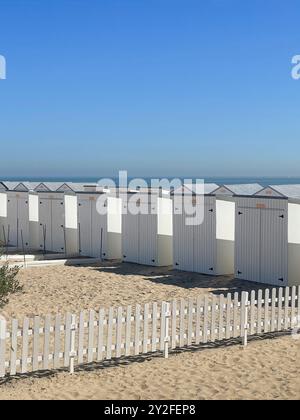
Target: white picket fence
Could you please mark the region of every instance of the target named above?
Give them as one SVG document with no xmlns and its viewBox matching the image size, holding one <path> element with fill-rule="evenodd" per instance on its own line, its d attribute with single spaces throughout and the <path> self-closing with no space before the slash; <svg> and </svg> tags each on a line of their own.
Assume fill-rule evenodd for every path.
<svg viewBox="0 0 300 420">
<path fill-rule="evenodd" d="M 71 374 L 75 366 L 161 351 L 168 358 L 168 350 L 235 338 L 241 338 L 246 346 L 248 336 L 278 331 L 288 331 L 298 326 L 300 318 L 300 287 L 293 287 L 248 292 L 223 295 L 207 295 L 196 298 L 182 299 L 166 302 L 115 308 L 86 311 L 75 314 L 68 313 L 64 316 L 58 314 L 54 317 L 50 315 L 44 317 L 24 318 L 21 324 L 15 318 L 8 322 L 4 319 L 0 320 L 0 377 L 44 370 L 50 370 L 69 367 Z"/>
</svg>

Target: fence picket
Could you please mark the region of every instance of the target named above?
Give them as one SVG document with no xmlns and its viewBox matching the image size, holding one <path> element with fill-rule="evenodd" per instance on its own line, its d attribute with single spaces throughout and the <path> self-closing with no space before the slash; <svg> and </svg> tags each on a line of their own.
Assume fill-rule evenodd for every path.
<svg viewBox="0 0 300 420">
<path fill-rule="evenodd" d="M 238 292 L 235 292 L 234 294 L 233 311 L 233 337 L 236 338 L 238 337 L 238 311 L 239 297 Z"/>
<path fill-rule="evenodd" d="M 83 355 L 84 345 L 84 334 L 85 326 L 84 328 L 85 315 L 85 311 L 81 311 L 79 317 L 79 322 L 78 341 L 78 363 L 81 364 L 83 363 L 84 359 Z"/>
<path fill-rule="evenodd" d="M 149 304 L 145 304 L 144 307 L 144 324 L 143 347 L 143 353 L 147 353 L 148 349 L 148 331 L 149 313 Z"/>
<path fill-rule="evenodd" d="M 209 298 L 206 294 L 205 296 L 204 301 L 204 318 L 203 335 L 203 343 L 207 343 L 208 339 L 208 314 Z"/>
<path fill-rule="evenodd" d="M 43 364 L 43 368 L 44 370 L 48 370 L 49 366 L 49 355 L 50 335 L 51 317 L 50 315 L 46 315 L 45 319 L 44 330 L 44 337 Z M 24 332 L 24 326 L 23 328 L 23 334 Z"/>
<path fill-rule="evenodd" d="M 298 325 L 300 322 L 300 286 L 298 286 L 297 291 L 297 309 Z"/>
<path fill-rule="evenodd" d="M 135 350 L 134 354 L 137 355 L 139 355 L 140 351 L 140 311 L 141 307 L 138 303 L 136 306 L 135 315 L 135 346 Z"/>
<path fill-rule="evenodd" d="M 297 326 L 297 320 L 295 316 L 296 302 L 296 287 L 294 286 L 292 287 L 291 300 L 291 328 L 293 328 L 296 324 Z"/>
<path fill-rule="evenodd" d="M 240 337 L 244 337 L 245 331 L 246 316 L 245 318 L 246 311 L 246 301 L 247 297 L 246 292 L 242 292 L 241 298 L 240 315 Z"/>
<path fill-rule="evenodd" d="M 200 341 L 200 336 L 201 330 L 200 332 L 201 324 L 201 300 L 200 296 L 198 296 L 196 302 L 196 327 L 195 340 L 195 344 L 198 345 L 199 345 Z"/>
<path fill-rule="evenodd" d="M 126 319 L 126 338 L 125 336 L 126 342 L 125 355 L 128 356 L 130 356 L 131 352 L 131 320 L 132 308 L 129 304 L 129 306 L 127 306 Z"/>
<path fill-rule="evenodd" d="M 227 294 L 226 303 L 226 339 L 230 339 L 231 337 L 231 294 L 229 293 Z"/>
<path fill-rule="evenodd" d="M 270 331 L 273 332 L 275 331 L 275 327 L 276 309 L 276 288 L 274 288 L 272 289 L 271 304 L 271 322 Z"/>
<path fill-rule="evenodd" d="M 285 290 L 284 311 L 284 328 L 286 331 L 289 327 L 289 319 L 288 315 L 289 305 L 289 287 L 286 287 Z"/>
<path fill-rule="evenodd" d="M 176 342 L 177 322 L 177 302 L 178 301 L 174 300 L 172 302 L 172 310 L 171 308 L 172 314 L 172 324 L 171 335 L 172 333 L 171 342 L 171 348 L 174 349 L 176 348 Z"/>
<path fill-rule="evenodd" d="M 180 337 L 180 347 L 183 347 L 185 342 L 184 338 L 185 326 L 185 300 L 182 298 L 180 301 L 180 327 L 179 325 L 180 333 L 179 331 Z"/>
<path fill-rule="evenodd" d="M 193 319 L 193 298 L 189 298 L 188 305 L 188 329 L 187 344 L 189 347 L 192 343 L 192 337 Z"/>
<path fill-rule="evenodd" d="M 210 338 L 212 342 L 214 342 L 216 337 L 215 335 L 216 325 L 216 297 L 214 294 L 212 298 L 211 309 L 211 325 Z"/>
<path fill-rule="evenodd" d="M 21 373 L 23 373 L 23 374 L 28 372 L 27 362 L 28 356 L 28 350 L 29 338 L 28 334 L 29 326 L 29 320 L 26 316 L 23 320 L 23 324 L 22 343 L 22 354 L 21 369 Z"/>
<path fill-rule="evenodd" d="M 255 300 L 256 296 L 255 295 L 255 291 L 253 290 L 251 291 L 250 302 L 250 335 L 253 335 L 255 332 Z"/>
<path fill-rule="evenodd" d="M 61 315 L 59 314 L 56 315 L 55 324 L 55 329 L 54 348 L 54 368 L 58 368 L 60 365 L 60 338 L 61 334 L 60 330 L 61 322 Z"/>
<path fill-rule="evenodd" d="M 224 296 L 222 293 L 219 298 L 219 332 L 218 339 L 221 341 L 223 338 L 223 320 L 224 302 Z"/>
<path fill-rule="evenodd" d="M 153 303 L 152 318 L 152 352 L 155 352 L 157 348 L 157 303 L 155 302 Z"/>
<path fill-rule="evenodd" d="M 160 351 L 164 351 L 164 347 L 165 345 L 164 341 L 165 337 L 165 318 L 166 320 L 165 311 L 165 302 L 162 302 L 160 306 L 161 313 L 160 322 Z"/>
<path fill-rule="evenodd" d="M 65 317 L 65 324 L 64 351 L 64 367 L 68 367 L 70 363 L 70 348 L 71 328 L 71 313 L 67 313 Z"/>
<path fill-rule="evenodd" d="M 257 308 L 257 333 L 260 334 L 261 334 L 262 330 L 262 289 L 258 290 Z"/>
<path fill-rule="evenodd" d="M 5 376 L 6 370 L 5 364 L 6 348 L 6 339 L 7 323 L 5 319 L 4 318 L 0 318 L 0 376 L 1 378 Z"/>
<path fill-rule="evenodd" d="M 88 340 L 88 363 L 92 363 L 94 358 L 93 348 L 94 346 L 94 330 L 95 316 L 95 312 L 94 310 L 90 310 L 89 313 Z"/>
<path fill-rule="evenodd" d="M 39 335 L 40 321 L 40 317 L 37 316 L 35 317 L 34 318 L 33 340 L 33 354 L 32 371 L 37 371 L 39 367 L 39 362 L 38 358 L 39 354 Z"/>
<path fill-rule="evenodd" d="M 112 355 L 112 337 L 113 323 L 114 309 L 112 306 L 109 310 L 108 322 L 107 335 L 107 342 L 106 357 L 109 361 L 111 359 Z"/>
<path fill-rule="evenodd" d="M 264 307 L 264 333 L 269 332 L 269 289 L 267 289 L 265 290 Z"/>
<path fill-rule="evenodd" d="M 13 319 L 12 321 L 11 338 L 11 348 L 10 367 L 10 375 L 13 376 L 16 374 L 16 370 L 17 350 L 17 339 L 18 325 L 18 321 L 17 319 Z"/>
<path fill-rule="evenodd" d="M 117 327 L 116 345 L 116 356 L 117 358 L 121 357 L 121 348 L 122 334 L 122 330 L 123 322 L 122 324 L 123 308 L 121 307 L 118 308 L 117 319 L 117 324 L 116 329 Z"/>
<path fill-rule="evenodd" d="M 278 308 L 277 325 L 277 331 L 281 331 L 282 323 L 282 312 L 283 294 L 283 289 L 281 288 L 279 288 L 278 295 Z"/>
<path fill-rule="evenodd" d="M 103 336 L 104 322 L 104 318 L 105 312 L 103 308 L 102 307 L 99 311 L 98 320 L 99 324 L 98 325 L 98 335 L 97 354 L 97 361 L 102 361 L 103 359 Z"/>
</svg>

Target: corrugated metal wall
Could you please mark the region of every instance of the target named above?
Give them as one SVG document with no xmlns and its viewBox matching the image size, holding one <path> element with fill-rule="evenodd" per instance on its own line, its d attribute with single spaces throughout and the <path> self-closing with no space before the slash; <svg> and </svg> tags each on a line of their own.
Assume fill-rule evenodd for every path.
<svg viewBox="0 0 300 420">
<path fill-rule="evenodd" d="M 284 286 L 288 284 L 288 204 L 287 200 L 281 199 L 245 198 L 237 198 L 236 203 L 236 230 L 235 253 L 235 273 L 237 278 L 264 283 Z"/>
</svg>

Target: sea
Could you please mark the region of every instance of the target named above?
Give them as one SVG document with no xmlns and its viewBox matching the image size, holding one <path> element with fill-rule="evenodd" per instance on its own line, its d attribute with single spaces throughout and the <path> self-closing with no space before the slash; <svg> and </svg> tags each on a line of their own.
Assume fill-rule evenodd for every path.
<svg viewBox="0 0 300 420">
<path fill-rule="evenodd" d="M 191 176 L 177 176 L 171 177 L 152 177 L 160 179 L 165 178 L 170 180 L 176 178 L 183 180 L 188 179 L 196 180 L 197 179 L 204 179 L 206 183 L 215 183 L 220 185 L 225 184 L 234 184 L 257 183 L 263 186 L 273 185 L 296 184 L 300 184 L 300 177 L 215 177 L 197 176 L 199 177 Z M 100 179 L 107 178 L 111 178 L 118 186 L 118 178 L 112 178 L 107 176 L 89 177 L 71 176 L 47 177 L 43 176 L 39 177 L 24 177 L 20 176 L 10 177 L 1 176 L 0 181 L 18 181 L 41 182 L 67 182 L 90 183 L 96 182 Z M 139 176 L 136 178 L 143 178 L 149 186 L 151 182 L 151 177 L 145 177 Z M 134 178 L 128 177 L 128 181 Z"/>
</svg>

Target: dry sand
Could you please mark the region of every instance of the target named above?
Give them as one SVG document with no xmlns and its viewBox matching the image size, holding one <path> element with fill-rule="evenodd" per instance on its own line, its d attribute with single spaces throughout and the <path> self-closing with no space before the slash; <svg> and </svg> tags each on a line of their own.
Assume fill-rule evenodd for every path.
<svg viewBox="0 0 300 420">
<path fill-rule="evenodd" d="M 172 354 L 168 360 L 155 356 L 148 357 L 113 366 L 95 367 L 90 371 L 81 371 L 72 376 L 66 373 L 59 372 L 49 376 L 40 377 L 32 376 L 9 380 L 0 385 L 0 399 L 56 399 L 60 398 L 77 399 L 214 399 L 222 398 L 229 399 L 300 399 L 300 379 L 299 372 L 300 342 L 289 337 L 252 341 L 245 350 L 238 345 L 227 347 L 211 348 Z M 176 297 L 198 296 L 207 293 L 225 293 L 261 287 L 252 283 L 238 282 L 229 277 L 214 278 L 197 274 L 176 272 L 166 269 L 139 266 L 131 264 L 107 264 L 100 267 L 53 267 L 33 268 L 20 271 L 19 278 L 24 287 L 24 294 L 11 297 L 10 303 L 1 311 L 8 317 L 13 316 L 21 319 L 25 316 L 71 311 L 76 313 L 80 309 L 98 309 L 102 306 L 106 307 L 166 300 Z"/>
<path fill-rule="evenodd" d="M 9 303 L 2 312 L 6 316 L 21 319 L 25 316 L 29 316 L 62 313 L 90 309 L 96 310 L 100 307 L 119 306 L 138 303 L 142 304 L 149 302 L 167 300 L 177 298 L 202 295 L 206 293 L 226 293 L 261 287 L 253 283 L 233 280 L 231 276 L 223 277 L 213 277 L 199 274 L 174 271 L 167 268 L 148 267 L 131 264 L 105 264 L 104 266 L 80 267 L 62 266 L 34 268 L 29 268 L 20 271 L 19 276 L 20 281 L 24 286 L 24 294 L 12 296 Z"/>
<path fill-rule="evenodd" d="M 67 373 L 58 373 L 52 376 L 36 378 L 14 379 L 0 386 L 0 399 L 7 399 L 300 399 L 300 382 L 299 369 L 300 343 L 289 337 L 251 342 L 246 350 L 237 345 L 231 347 L 207 349 L 202 351 L 189 352 L 173 355 L 166 359 L 156 357 L 129 364 L 90 371 L 83 371 L 71 376 Z"/>
</svg>

